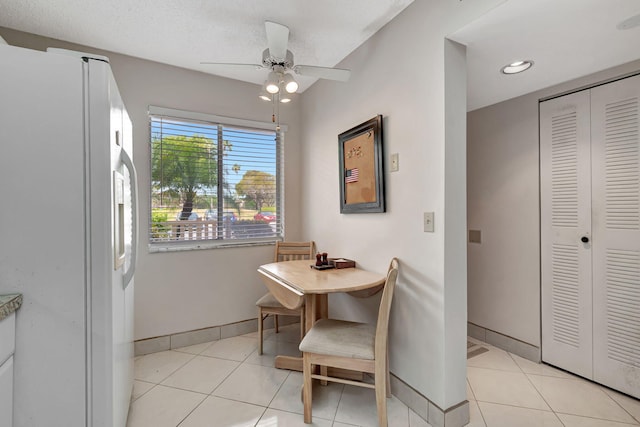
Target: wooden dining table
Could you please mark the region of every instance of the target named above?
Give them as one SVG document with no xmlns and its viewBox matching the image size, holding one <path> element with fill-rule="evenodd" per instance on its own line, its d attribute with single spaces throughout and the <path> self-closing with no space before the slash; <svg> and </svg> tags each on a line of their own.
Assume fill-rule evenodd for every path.
<svg viewBox="0 0 640 427">
<path fill-rule="evenodd" d="M 386 277 L 381 274 L 372 272 L 355 267 L 348 268 L 319 270 L 312 268 L 314 261 L 306 260 L 298 260 L 266 264 L 259 267 L 258 272 L 267 288 L 281 304 L 290 309 L 299 308 L 303 303 L 305 307 L 305 331 L 309 330 L 317 320 L 328 316 L 328 293 L 347 293 L 355 297 L 368 297 L 378 292 L 383 288 Z M 275 360 L 275 368 L 302 371 L 302 357 L 295 357 L 278 355 Z"/>
</svg>

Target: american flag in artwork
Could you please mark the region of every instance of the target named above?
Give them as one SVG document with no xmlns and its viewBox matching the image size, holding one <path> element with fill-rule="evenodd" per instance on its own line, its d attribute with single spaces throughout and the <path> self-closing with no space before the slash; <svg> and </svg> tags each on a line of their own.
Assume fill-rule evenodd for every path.
<svg viewBox="0 0 640 427">
<path fill-rule="evenodd" d="M 354 169 L 350 169 L 346 170 L 345 175 L 345 183 L 351 183 L 358 182 L 359 175 L 359 171 L 358 168 L 352 168 Z"/>
</svg>

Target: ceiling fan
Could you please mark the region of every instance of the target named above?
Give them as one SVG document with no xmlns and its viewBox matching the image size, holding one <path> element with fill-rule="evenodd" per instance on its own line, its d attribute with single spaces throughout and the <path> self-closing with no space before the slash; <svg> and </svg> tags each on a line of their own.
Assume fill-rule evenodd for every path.
<svg viewBox="0 0 640 427">
<path fill-rule="evenodd" d="M 271 95 L 285 92 L 292 93 L 297 91 L 298 85 L 290 71 L 298 75 L 346 82 L 350 76 L 350 70 L 344 69 L 294 64 L 293 53 L 287 49 L 289 34 L 289 27 L 274 22 L 265 21 L 268 48 L 262 52 L 262 64 L 248 64 L 203 62 L 201 63 L 211 66 L 213 70 L 228 71 L 237 69 L 271 70 L 264 85 L 263 89 Z M 281 96 L 281 102 L 285 102 Z M 265 94 L 265 99 L 269 96 Z"/>
</svg>

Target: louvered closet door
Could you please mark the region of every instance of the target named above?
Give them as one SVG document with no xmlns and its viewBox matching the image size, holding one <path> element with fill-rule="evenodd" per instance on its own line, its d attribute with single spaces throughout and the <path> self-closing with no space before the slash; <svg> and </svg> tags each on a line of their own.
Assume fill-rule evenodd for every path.
<svg viewBox="0 0 640 427">
<path fill-rule="evenodd" d="M 591 218 L 590 122 L 590 100 L 589 91 L 583 91 L 540 103 L 541 233 L 542 300 L 542 355 L 543 361 L 590 378 L 592 374 L 592 345 L 591 242 L 583 243 L 580 238 L 590 238 Z"/>
<path fill-rule="evenodd" d="M 592 122 L 593 230 L 594 360 L 594 380 L 640 398 L 640 136 L 640 75 L 592 89 Z"/>
</svg>

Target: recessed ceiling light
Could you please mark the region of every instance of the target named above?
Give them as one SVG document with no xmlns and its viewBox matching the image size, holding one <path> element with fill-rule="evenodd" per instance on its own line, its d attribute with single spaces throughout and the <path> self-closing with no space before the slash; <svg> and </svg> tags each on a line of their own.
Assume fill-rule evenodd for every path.
<svg viewBox="0 0 640 427">
<path fill-rule="evenodd" d="M 528 69 L 533 65 L 533 61 L 529 60 L 524 60 L 520 61 L 517 61 L 507 65 L 502 68 L 501 71 L 504 74 L 514 74 L 522 72 Z"/>
</svg>

